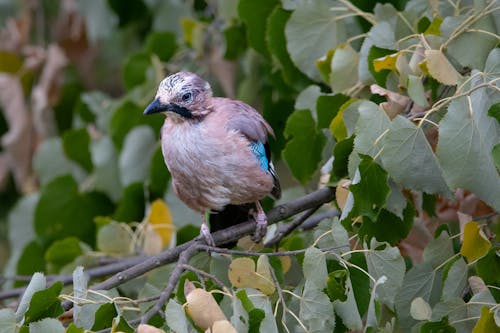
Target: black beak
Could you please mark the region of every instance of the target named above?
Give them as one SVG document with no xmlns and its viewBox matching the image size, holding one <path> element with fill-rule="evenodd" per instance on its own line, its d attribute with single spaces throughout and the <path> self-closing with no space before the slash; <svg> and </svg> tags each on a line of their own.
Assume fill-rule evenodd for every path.
<svg viewBox="0 0 500 333">
<path fill-rule="evenodd" d="M 191 111 L 186 108 L 173 103 L 165 104 L 161 103 L 158 98 L 154 100 L 154 101 L 149 104 L 145 110 L 144 109 L 143 115 L 148 115 L 156 113 L 166 112 L 168 111 L 176 113 L 181 116 L 181 117 L 190 119 L 193 118 Z"/>
<path fill-rule="evenodd" d="M 147 115 L 169 111 L 171 109 L 168 104 L 164 104 L 159 101 L 159 99 L 154 99 L 153 102 L 150 103 L 145 110 L 144 109 L 143 115 Z"/>
</svg>

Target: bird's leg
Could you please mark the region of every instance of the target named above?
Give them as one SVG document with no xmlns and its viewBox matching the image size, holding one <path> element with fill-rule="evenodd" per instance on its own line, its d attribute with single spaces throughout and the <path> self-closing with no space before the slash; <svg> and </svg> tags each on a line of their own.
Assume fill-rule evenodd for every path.
<svg viewBox="0 0 500 333">
<path fill-rule="evenodd" d="M 215 247 L 215 243 L 206 222 L 207 218 L 206 215 L 208 214 L 203 214 L 202 217 L 202 224 L 200 230 L 200 235 L 202 235 L 204 237 L 207 244 L 209 246 Z"/>
<path fill-rule="evenodd" d="M 254 235 L 252 237 L 252 241 L 256 242 L 256 243 L 260 242 L 267 232 L 267 217 L 259 201 L 255 201 L 256 208 L 256 212 L 253 213 L 255 221 L 256 221 L 256 227 Z"/>
</svg>

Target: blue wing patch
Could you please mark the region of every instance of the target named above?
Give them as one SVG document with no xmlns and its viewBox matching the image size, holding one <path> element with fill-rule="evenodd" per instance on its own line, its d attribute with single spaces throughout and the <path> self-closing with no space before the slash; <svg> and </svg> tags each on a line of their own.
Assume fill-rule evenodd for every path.
<svg viewBox="0 0 500 333">
<path fill-rule="evenodd" d="M 254 155 L 257 159 L 259 162 L 260 166 L 263 170 L 268 171 L 269 169 L 269 162 L 266 155 L 265 145 L 261 142 L 250 142 L 250 147 Z"/>
</svg>

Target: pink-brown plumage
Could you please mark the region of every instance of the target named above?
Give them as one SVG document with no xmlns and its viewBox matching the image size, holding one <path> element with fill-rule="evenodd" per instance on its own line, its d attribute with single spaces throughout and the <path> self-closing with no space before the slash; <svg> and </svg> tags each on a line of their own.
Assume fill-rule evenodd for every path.
<svg viewBox="0 0 500 333">
<path fill-rule="evenodd" d="M 161 131 L 161 144 L 165 162 L 172 176 L 173 190 L 180 199 L 192 209 L 202 214 L 211 210 L 221 210 L 228 204 L 238 205 L 255 202 L 259 215 L 256 222 L 264 223 L 265 216 L 258 201 L 273 191 L 278 194 L 279 184 L 271 163 L 268 170 L 264 170 L 255 154 L 249 146 L 254 142 L 266 144 L 268 135 L 273 133 L 271 127 L 255 109 L 240 101 L 212 96 L 210 85 L 193 73 L 181 72 L 167 77 L 160 85 L 155 99 L 144 113 L 166 112 L 167 117 Z"/>
</svg>

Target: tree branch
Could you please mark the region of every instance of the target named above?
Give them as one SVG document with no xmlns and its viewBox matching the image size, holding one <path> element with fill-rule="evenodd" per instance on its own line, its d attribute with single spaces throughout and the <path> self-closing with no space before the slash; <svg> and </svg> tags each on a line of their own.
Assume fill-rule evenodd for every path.
<svg viewBox="0 0 500 333">
<path fill-rule="evenodd" d="M 107 265 L 86 270 L 86 272 L 90 278 L 96 278 L 112 274 L 116 274 L 106 280 L 90 287 L 94 290 L 104 290 L 113 288 L 142 275 L 147 272 L 159 267 L 176 261 L 182 252 L 194 245 L 201 245 L 205 244 L 205 240 L 199 237 L 198 238 L 164 251 L 155 256 L 140 256 L 124 259 L 118 262 Z M 331 201 L 335 198 L 335 189 L 326 187 L 313 192 L 289 202 L 275 207 L 267 213 L 268 224 L 273 224 L 297 214 L 298 213 Z M 236 240 L 252 233 L 255 229 L 255 224 L 252 219 L 252 223 L 246 222 L 216 232 L 212 234 L 215 244 L 221 244 Z M 0 299 L 5 299 L 19 296 L 24 292 L 25 288 L 18 288 L 8 291 L 0 292 Z M 53 281 L 60 281 L 66 285 L 72 283 L 72 275 L 61 275 L 57 280 L 55 276 Z M 63 307 L 67 310 L 72 307 L 72 303 L 68 301 L 63 303 Z"/>
</svg>

